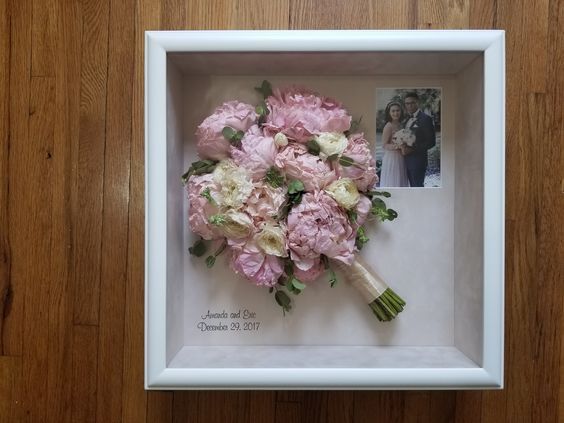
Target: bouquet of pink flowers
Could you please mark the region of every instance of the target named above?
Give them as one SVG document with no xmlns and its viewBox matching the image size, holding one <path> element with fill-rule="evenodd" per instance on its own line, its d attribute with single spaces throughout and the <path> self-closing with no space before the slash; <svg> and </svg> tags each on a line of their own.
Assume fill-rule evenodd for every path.
<svg viewBox="0 0 564 423">
<path fill-rule="evenodd" d="M 334 267 L 345 267 L 350 280 L 363 294 L 378 319 L 385 321 L 393 319 L 405 307 L 405 302 L 358 260 L 356 254 L 368 240 L 364 226 L 370 215 L 382 220 L 394 220 L 398 213 L 387 207 L 382 197 L 390 197 L 389 193 L 371 190 L 378 178 L 369 145 L 362 133 L 355 133 L 356 123 L 339 102 L 319 95 L 307 89 L 292 87 L 273 90 L 268 81 L 256 88 L 264 97 L 257 106 L 234 101 L 224 103 L 200 124 L 196 133 L 199 161 L 194 162 L 182 178 L 187 187 L 189 204 L 188 215 L 189 226 L 200 238 L 189 250 L 191 254 L 199 257 L 206 256 L 207 267 L 213 267 L 217 257 L 225 251 L 229 251 L 231 268 L 253 284 L 267 287 L 284 312 L 291 310 L 291 299 L 287 293 L 298 294 L 325 273 L 331 286 L 338 282 Z"/>
</svg>

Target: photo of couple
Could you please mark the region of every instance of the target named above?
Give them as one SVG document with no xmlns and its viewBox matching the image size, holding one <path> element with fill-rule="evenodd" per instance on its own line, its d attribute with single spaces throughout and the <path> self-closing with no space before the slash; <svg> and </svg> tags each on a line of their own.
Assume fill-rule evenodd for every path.
<svg viewBox="0 0 564 423">
<path fill-rule="evenodd" d="M 440 143 L 441 137 L 440 128 L 441 92 L 440 88 L 399 89 L 388 88 L 377 90 L 377 137 L 376 159 L 379 170 L 379 187 L 441 187 L 440 162 Z"/>
</svg>

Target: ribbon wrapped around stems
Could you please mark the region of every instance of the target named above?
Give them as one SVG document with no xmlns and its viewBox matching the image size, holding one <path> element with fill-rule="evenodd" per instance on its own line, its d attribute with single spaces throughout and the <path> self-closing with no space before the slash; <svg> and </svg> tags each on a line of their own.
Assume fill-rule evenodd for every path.
<svg viewBox="0 0 564 423">
<path fill-rule="evenodd" d="M 406 304 L 404 300 L 395 293 L 368 265 L 358 254 L 355 261 L 350 267 L 339 263 L 338 267 L 342 270 L 346 280 L 358 290 L 367 302 L 373 312 L 380 321 L 389 321 L 393 319 L 402 311 Z"/>
</svg>

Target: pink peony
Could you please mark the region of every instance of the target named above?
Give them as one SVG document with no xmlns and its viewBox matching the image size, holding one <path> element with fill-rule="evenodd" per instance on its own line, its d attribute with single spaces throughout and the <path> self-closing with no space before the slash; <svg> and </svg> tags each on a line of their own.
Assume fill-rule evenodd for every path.
<svg viewBox="0 0 564 423">
<path fill-rule="evenodd" d="M 232 251 L 231 268 L 238 274 L 245 277 L 256 285 L 270 286 L 274 286 L 284 271 L 283 261 L 276 256 L 264 254 L 258 247 L 255 242 L 251 240 L 241 246 L 233 246 Z"/>
<path fill-rule="evenodd" d="M 346 148 L 343 152 L 343 155 L 352 158 L 356 164 L 352 166 L 345 167 L 335 163 L 335 170 L 338 176 L 352 179 L 361 193 L 370 190 L 378 181 L 378 177 L 376 173 L 375 160 L 370 150 L 368 142 L 361 133 L 350 135 L 348 144 Z"/>
<path fill-rule="evenodd" d="M 258 181 L 264 178 L 269 168 L 273 166 L 278 150 L 273 138 L 271 137 L 265 137 L 260 129 L 257 125 L 253 125 L 247 132 L 241 141 L 241 148 L 231 147 L 231 155 L 235 163 L 240 166 L 244 167 L 250 171 L 253 181 Z"/>
<path fill-rule="evenodd" d="M 312 191 L 322 189 L 336 179 L 336 174 L 331 169 L 329 165 L 318 157 L 309 153 L 303 145 L 294 143 L 290 144 L 276 156 L 275 165 L 285 173 L 288 179 L 293 180 L 298 179 L 303 182 L 306 191 Z"/>
<path fill-rule="evenodd" d="M 282 131 L 289 139 L 299 142 L 304 143 L 311 139 L 313 135 L 323 132 L 343 132 L 349 129 L 351 124 L 351 117 L 338 101 L 320 96 L 305 88 L 290 87 L 283 89 L 276 89 L 271 97 L 266 98 L 270 113 L 267 117 L 264 127 L 266 133 L 273 135 Z"/>
<path fill-rule="evenodd" d="M 367 197 L 361 194 L 360 199 L 356 206 L 356 211 L 357 215 L 356 222 L 359 227 L 364 224 L 370 212 L 372 205 L 371 200 Z"/>
<path fill-rule="evenodd" d="M 220 238 L 221 234 L 208 222 L 208 218 L 213 215 L 218 213 L 217 205 L 214 200 L 211 202 L 201 194 L 207 189 L 209 189 L 209 193 L 212 199 L 217 192 L 218 188 L 214 181 L 213 174 L 205 174 L 203 175 L 190 177 L 187 187 L 189 203 L 188 218 L 190 227 L 192 231 L 200 236 L 204 239 L 208 240 Z"/>
<path fill-rule="evenodd" d="M 322 190 L 312 193 L 306 193 L 299 204 L 290 211 L 288 218 L 288 243 L 292 259 L 298 268 L 302 270 L 309 270 L 315 265 L 321 254 L 349 265 L 354 261 L 354 253 L 356 231 L 351 225 L 347 216 L 334 200 Z"/>
<path fill-rule="evenodd" d="M 197 144 L 197 152 L 201 158 L 206 159 L 222 160 L 228 157 L 231 147 L 230 143 L 222 134 L 223 129 L 227 126 L 232 128 L 237 131 L 241 131 L 245 132 L 256 122 L 257 116 L 252 105 L 247 104 L 236 101 L 230 101 L 217 108 L 212 115 L 208 116 L 198 127 L 196 132 Z"/>
<path fill-rule="evenodd" d="M 282 206 L 286 201 L 287 197 L 286 195 L 287 191 L 285 187 L 274 188 L 264 182 L 258 182 L 254 184 L 254 188 L 247 200 L 247 206 L 245 211 L 253 218 L 255 224 L 261 221 L 266 221 L 276 219 Z"/>
<path fill-rule="evenodd" d="M 312 282 L 316 280 L 325 270 L 324 266 L 319 258 L 317 260 L 310 269 L 306 270 L 302 270 L 297 267 L 294 270 L 294 276 L 302 282 Z"/>
</svg>

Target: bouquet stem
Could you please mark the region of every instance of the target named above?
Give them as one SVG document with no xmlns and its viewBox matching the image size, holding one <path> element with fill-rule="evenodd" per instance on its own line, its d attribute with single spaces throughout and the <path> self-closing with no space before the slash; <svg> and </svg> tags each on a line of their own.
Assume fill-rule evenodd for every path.
<svg viewBox="0 0 564 423">
<path fill-rule="evenodd" d="M 358 255 L 351 267 L 339 266 L 343 269 L 347 279 L 351 284 L 356 287 L 366 300 L 369 306 L 379 321 L 390 321 L 396 317 L 404 309 L 406 302 L 388 286 L 382 279 L 377 276 Z"/>
</svg>

